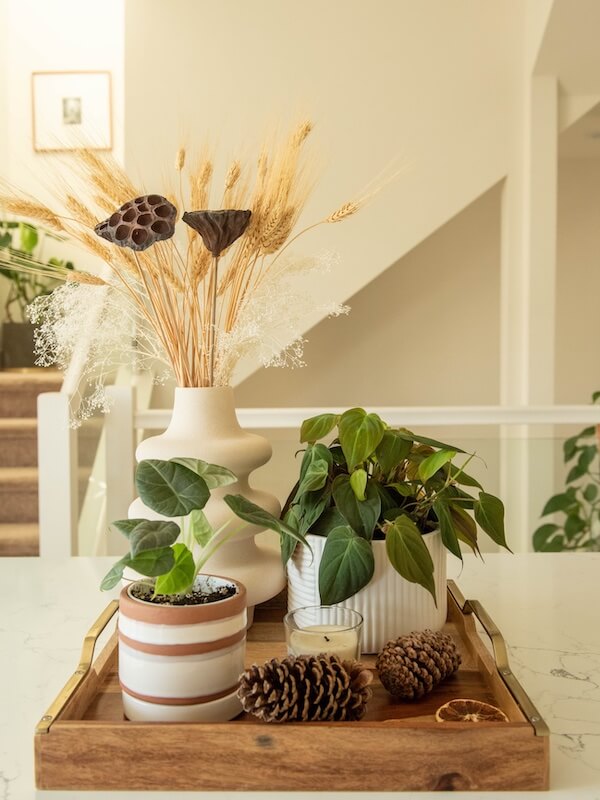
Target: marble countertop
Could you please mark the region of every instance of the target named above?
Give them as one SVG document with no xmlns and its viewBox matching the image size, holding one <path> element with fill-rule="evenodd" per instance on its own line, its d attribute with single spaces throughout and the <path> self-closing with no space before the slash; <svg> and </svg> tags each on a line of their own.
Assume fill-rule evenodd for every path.
<svg viewBox="0 0 600 800">
<path fill-rule="evenodd" d="M 466 597 L 480 600 L 508 641 L 512 668 L 551 729 L 551 798 L 600 800 L 600 554 L 489 554 L 485 565 L 468 555 L 463 568 L 453 558 L 448 570 Z M 76 667 L 84 634 L 115 593 L 101 594 L 97 586 L 114 558 L 73 558 L 59 562 L 30 558 L 0 558 L 0 582 L 2 598 L 0 621 L 0 800 L 23 800 L 34 797 L 103 800 L 140 796 L 129 792 L 37 792 L 34 787 L 33 756 L 33 728 Z M 537 793 L 486 793 L 455 793 L 461 798 L 492 797 L 496 798 L 539 797 Z M 138 793 L 161 798 L 193 793 Z M 232 797 L 250 797 L 251 793 L 225 793 Z M 365 795 L 371 797 L 389 798 L 389 793 Z M 301 793 L 285 793 L 291 798 L 301 798 Z M 422 793 L 419 797 L 432 798 L 439 794 Z M 223 797 L 224 793 L 208 793 L 203 796 Z"/>
</svg>

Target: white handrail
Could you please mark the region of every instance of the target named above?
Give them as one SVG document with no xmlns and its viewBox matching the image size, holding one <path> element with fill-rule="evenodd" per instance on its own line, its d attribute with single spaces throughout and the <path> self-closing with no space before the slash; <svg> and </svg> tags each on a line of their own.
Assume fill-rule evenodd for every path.
<svg viewBox="0 0 600 800">
<path fill-rule="evenodd" d="M 528 406 L 522 407 L 488 406 L 408 407 L 368 407 L 369 411 L 376 413 L 389 424 L 396 426 L 427 425 L 457 425 L 461 426 L 490 425 L 583 424 L 600 424 L 600 405 L 565 405 L 561 406 Z M 340 408 L 306 407 L 302 408 L 238 408 L 236 412 L 241 426 L 248 429 L 263 428 L 278 429 L 299 428 L 303 420 L 321 413 L 341 413 L 346 409 Z M 171 409 L 149 409 L 137 412 L 133 417 L 136 429 L 165 429 L 171 417 Z"/>
</svg>

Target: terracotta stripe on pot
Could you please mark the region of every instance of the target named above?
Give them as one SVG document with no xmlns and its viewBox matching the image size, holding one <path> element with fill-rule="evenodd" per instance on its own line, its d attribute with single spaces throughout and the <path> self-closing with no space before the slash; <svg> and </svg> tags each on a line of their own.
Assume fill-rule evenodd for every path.
<svg viewBox="0 0 600 800">
<path fill-rule="evenodd" d="M 134 650 L 154 655 L 169 656 L 181 656 L 203 654 L 218 651 L 229 647 L 243 640 L 246 635 L 246 629 L 244 628 L 231 636 L 209 642 L 199 643 L 183 644 L 161 645 L 142 642 L 132 639 L 119 631 L 119 640 Z"/>
<path fill-rule="evenodd" d="M 120 595 L 120 612 L 131 619 L 154 624 L 172 625 L 191 624 L 218 620 L 241 613 L 246 607 L 246 590 L 242 583 L 216 575 L 211 577 L 219 578 L 237 586 L 237 592 L 234 596 L 214 602 L 201 605 L 175 606 L 158 605 L 133 598 L 127 593 L 131 585 L 123 588 Z"/>
<path fill-rule="evenodd" d="M 145 695 L 132 691 L 121 682 L 119 683 L 123 692 L 136 699 L 153 704 L 168 705 L 196 705 L 208 703 L 222 698 L 235 692 L 239 685 L 237 684 L 225 690 L 209 695 L 205 695 L 196 697 L 182 698 L 167 697 L 167 698 Z"/>
</svg>

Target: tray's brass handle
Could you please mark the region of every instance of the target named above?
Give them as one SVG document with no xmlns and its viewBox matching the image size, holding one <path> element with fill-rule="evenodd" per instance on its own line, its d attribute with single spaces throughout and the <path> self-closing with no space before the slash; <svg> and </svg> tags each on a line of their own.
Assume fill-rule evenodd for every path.
<svg viewBox="0 0 600 800">
<path fill-rule="evenodd" d="M 537 736 L 548 736 L 550 732 L 547 725 L 512 671 L 510 666 L 506 644 L 500 631 L 480 602 L 476 600 L 466 600 L 453 580 L 449 580 L 448 585 L 448 590 L 463 613 L 475 615 L 491 640 L 494 658 L 499 675 L 528 720 L 533 727 Z"/>
<path fill-rule="evenodd" d="M 112 600 L 89 630 L 84 639 L 80 660 L 77 669 L 67 682 L 57 697 L 36 726 L 35 734 L 49 733 L 50 727 L 90 670 L 92 664 L 96 642 L 101 634 L 115 614 L 119 606 L 118 600 Z"/>
</svg>

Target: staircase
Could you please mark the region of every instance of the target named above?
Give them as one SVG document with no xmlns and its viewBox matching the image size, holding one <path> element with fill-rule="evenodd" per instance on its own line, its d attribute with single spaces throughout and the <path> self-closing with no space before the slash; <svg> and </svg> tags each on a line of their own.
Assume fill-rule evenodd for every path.
<svg viewBox="0 0 600 800">
<path fill-rule="evenodd" d="M 46 370 L 26 372 L 0 372 L 0 556 L 33 556 L 38 554 L 38 495 L 37 446 L 37 397 L 41 392 L 58 392 L 62 383 L 62 373 Z"/>
</svg>

